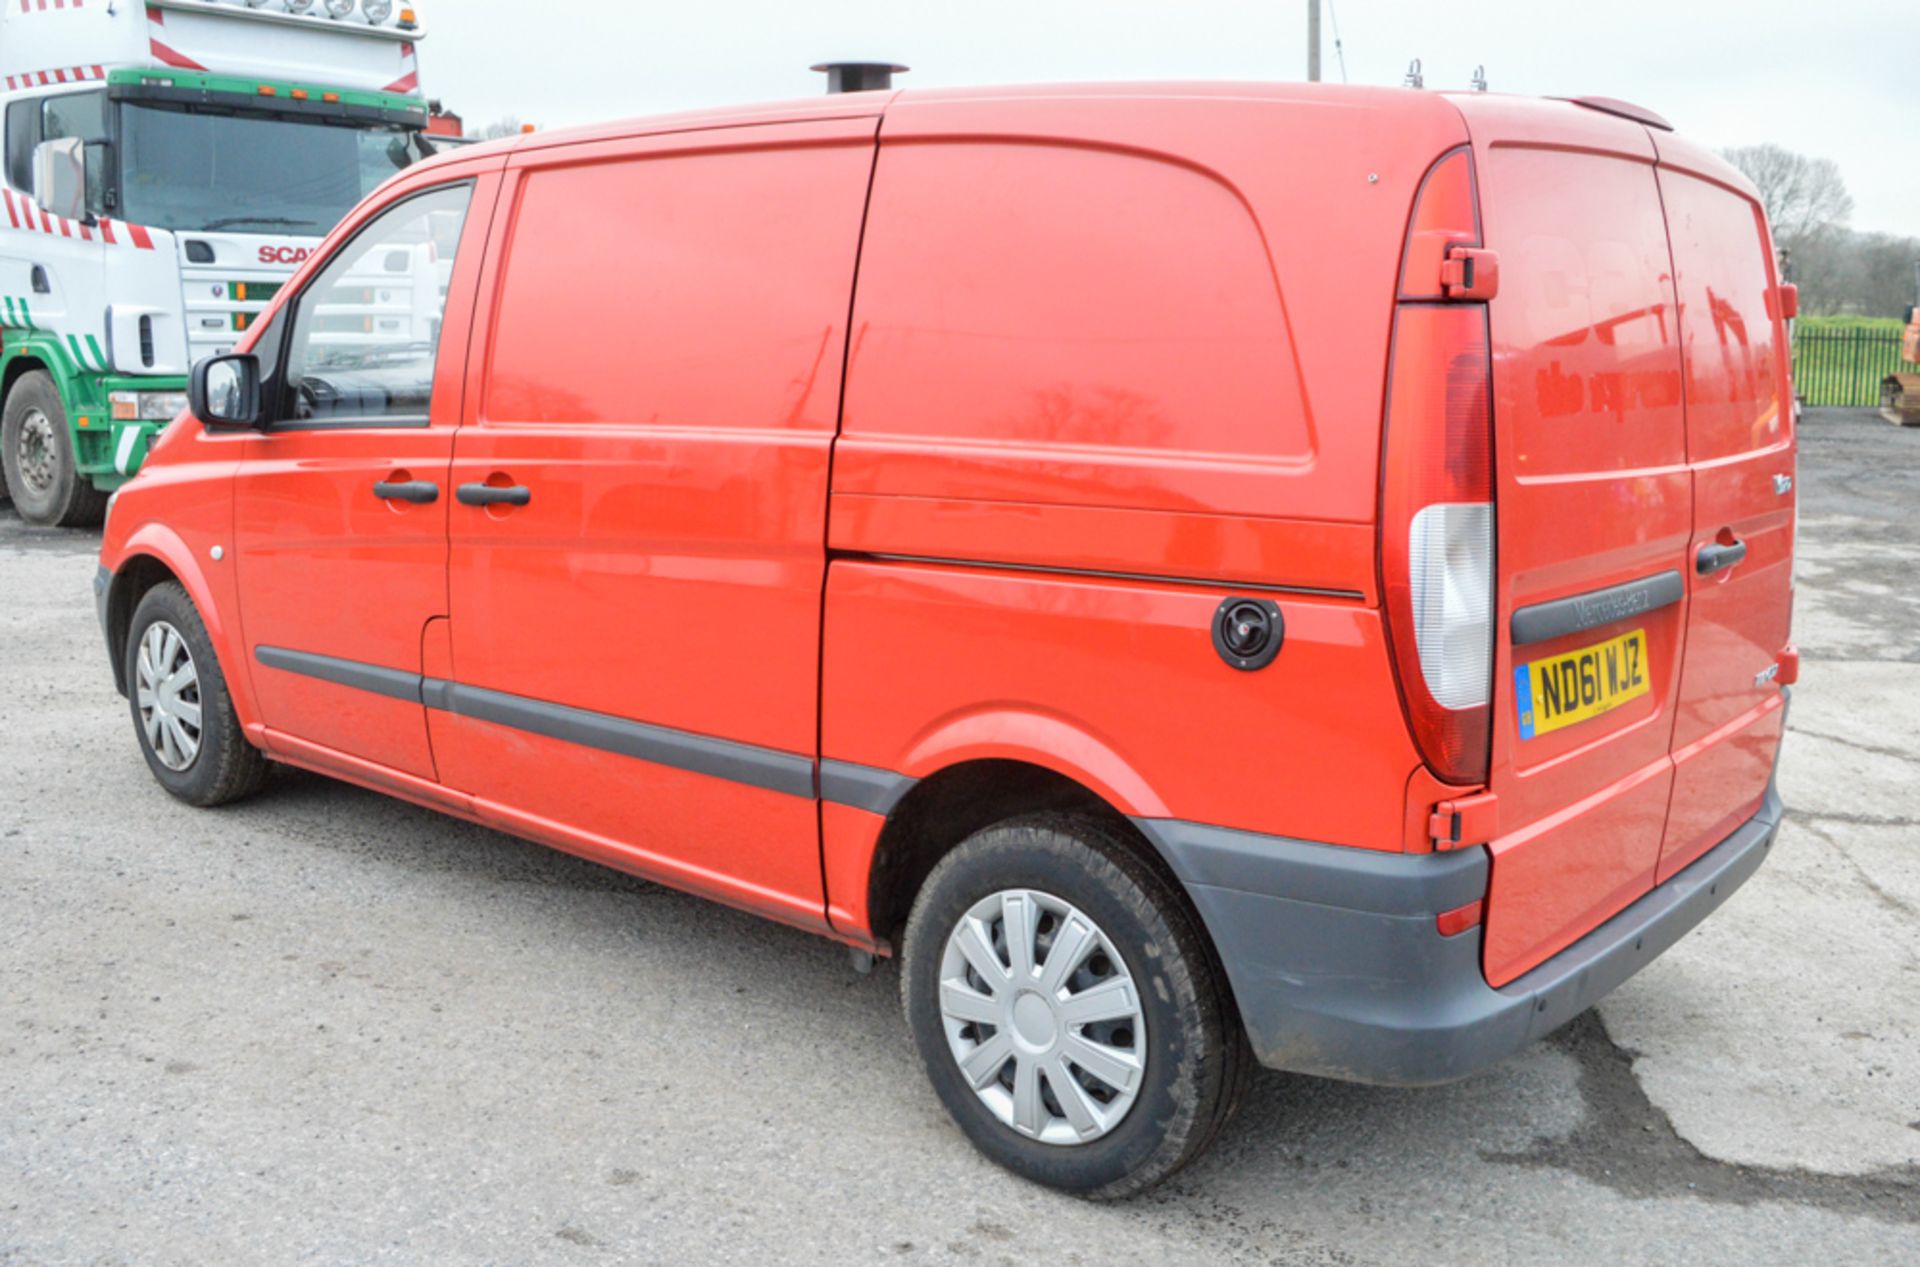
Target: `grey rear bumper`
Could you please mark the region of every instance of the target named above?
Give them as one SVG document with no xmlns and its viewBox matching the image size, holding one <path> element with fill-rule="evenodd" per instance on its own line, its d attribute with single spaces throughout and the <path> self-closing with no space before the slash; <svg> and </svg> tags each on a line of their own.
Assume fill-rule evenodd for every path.
<svg viewBox="0 0 1920 1267">
<path fill-rule="evenodd" d="M 1633 975 L 1711 913 L 1759 868 L 1776 836 L 1784 807 L 1771 784 L 1758 812 L 1705 855 L 1538 968 L 1495 990 L 1481 974 L 1481 928 L 1442 938 L 1435 916 L 1485 896 L 1489 864 L 1485 847 L 1427 855 L 1388 854 L 1267 837 L 1169 820 L 1135 820 L 1170 861 L 1199 910 L 1223 961 L 1255 1055 L 1268 1067 L 1363 1082 L 1402 1085 L 1444 1082 L 1472 1074 L 1569 1021 Z"/>
</svg>

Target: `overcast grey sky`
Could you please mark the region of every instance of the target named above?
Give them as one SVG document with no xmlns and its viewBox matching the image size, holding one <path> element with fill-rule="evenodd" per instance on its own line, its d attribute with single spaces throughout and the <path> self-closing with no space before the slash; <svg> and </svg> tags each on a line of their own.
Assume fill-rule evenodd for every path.
<svg viewBox="0 0 1920 1267">
<path fill-rule="evenodd" d="M 806 66 L 826 58 L 887 58 L 913 66 L 902 87 L 1136 78 L 1304 79 L 1306 0 L 888 0 L 681 0 L 416 0 L 428 36 L 421 48 L 423 87 L 477 127 L 508 114 L 547 127 L 715 104 L 811 95 L 824 85 Z M 1331 30 L 1337 19 L 1351 82 L 1398 85 L 1411 58 L 1422 58 L 1429 88 L 1464 88 L 1481 62 L 1494 90 L 1539 95 L 1610 95 L 1658 110 L 1693 138 L 1717 146 L 1769 141 L 1839 162 L 1856 203 L 1854 227 L 1920 236 L 1920 0 L 1332 0 L 1324 38 L 1325 78 L 1341 78 Z"/>
</svg>

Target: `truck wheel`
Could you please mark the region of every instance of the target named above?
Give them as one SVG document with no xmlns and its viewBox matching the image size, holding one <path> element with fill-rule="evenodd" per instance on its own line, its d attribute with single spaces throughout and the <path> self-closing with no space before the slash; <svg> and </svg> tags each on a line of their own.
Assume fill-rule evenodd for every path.
<svg viewBox="0 0 1920 1267">
<path fill-rule="evenodd" d="M 1192 916 L 1170 883 L 1131 854 L 1117 830 L 1090 818 L 1051 814 L 1012 820 L 977 832 L 937 864 L 915 901 L 903 942 L 902 991 L 908 1022 L 935 1091 L 970 1140 L 991 1159 L 1029 1180 L 1103 1200 L 1130 1195 L 1161 1181 L 1205 1150 L 1236 1106 L 1250 1074 L 1251 1056 L 1220 970 Z"/>
<path fill-rule="evenodd" d="M 107 496 L 77 471 L 73 443 L 66 413 L 52 379 L 43 370 L 23 373 L 8 394 L 0 418 L 0 439 L 6 488 L 23 520 L 46 526 L 76 527 L 97 525 L 103 520 Z"/>
<path fill-rule="evenodd" d="M 136 607 L 127 636 L 125 673 L 133 722 L 143 755 L 156 779 L 173 796 L 195 806 L 210 807 L 241 799 L 259 788 L 268 769 L 264 754 L 247 742 L 203 623 L 183 587 L 169 581 L 151 588 Z"/>
</svg>

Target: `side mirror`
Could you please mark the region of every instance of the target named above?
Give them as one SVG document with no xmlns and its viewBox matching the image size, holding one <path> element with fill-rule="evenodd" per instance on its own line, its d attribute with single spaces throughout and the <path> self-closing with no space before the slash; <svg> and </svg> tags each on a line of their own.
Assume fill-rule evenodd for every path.
<svg viewBox="0 0 1920 1267">
<path fill-rule="evenodd" d="M 32 159 L 32 196 L 35 203 L 49 213 L 78 221 L 86 217 L 86 173 L 85 142 L 76 136 L 42 142 L 34 147 Z"/>
<path fill-rule="evenodd" d="M 251 354 L 233 354 L 204 358 L 194 365 L 189 378 L 188 399 L 190 411 L 212 430 L 240 430 L 257 428 L 261 422 L 259 358 Z"/>
</svg>

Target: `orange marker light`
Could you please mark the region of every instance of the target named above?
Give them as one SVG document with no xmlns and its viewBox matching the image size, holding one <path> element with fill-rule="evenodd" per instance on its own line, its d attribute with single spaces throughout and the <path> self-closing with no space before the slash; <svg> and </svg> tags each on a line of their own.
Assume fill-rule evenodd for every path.
<svg viewBox="0 0 1920 1267">
<path fill-rule="evenodd" d="M 233 288 L 234 298 L 239 301 L 245 301 L 247 297 L 247 283 L 243 282 L 236 282 Z"/>
<path fill-rule="evenodd" d="M 268 97 L 276 96 L 276 89 L 269 85 L 259 85 L 257 89 L 258 95 Z"/>
<path fill-rule="evenodd" d="M 310 95 L 306 89 L 295 88 L 290 91 L 291 98 L 297 100 L 308 100 Z"/>
<path fill-rule="evenodd" d="M 322 97 L 322 101 L 330 103 L 338 103 L 340 99 L 338 92 L 323 92 Z"/>
</svg>

